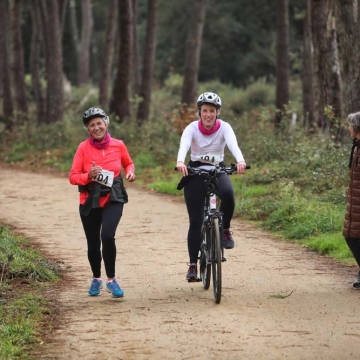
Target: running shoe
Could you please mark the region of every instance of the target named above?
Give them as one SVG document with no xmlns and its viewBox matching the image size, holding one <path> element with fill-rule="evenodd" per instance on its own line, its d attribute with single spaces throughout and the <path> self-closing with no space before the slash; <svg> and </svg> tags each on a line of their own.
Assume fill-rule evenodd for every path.
<svg viewBox="0 0 360 360">
<path fill-rule="evenodd" d="M 103 282 L 104 281 L 93 278 L 92 282 L 91 283 L 90 290 L 89 288 L 88 294 L 91 296 L 96 296 L 101 295 L 101 289 L 103 285 Z"/>
<path fill-rule="evenodd" d="M 358 289 L 360 289 L 360 273 L 359 271 L 357 278 L 354 282 L 353 284 L 353 288 Z"/>
<path fill-rule="evenodd" d="M 124 296 L 124 292 L 116 281 L 116 279 L 114 279 L 111 281 L 106 283 L 106 290 L 111 293 L 112 297 L 117 298 L 123 297 Z"/>
<path fill-rule="evenodd" d="M 197 265 L 195 264 L 190 264 L 186 278 L 189 282 L 193 281 L 197 281 Z"/>
<path fill-rule="evenodd" d="M 223 239 L 222 244 L 223 242 L 223 247 L 226 249 L 230 249 L 234 248 L 235 244 L 233 238 L 232 239 L 232 234 L 229 229 L 224 229 L 223 232 Z"/>
</svg>

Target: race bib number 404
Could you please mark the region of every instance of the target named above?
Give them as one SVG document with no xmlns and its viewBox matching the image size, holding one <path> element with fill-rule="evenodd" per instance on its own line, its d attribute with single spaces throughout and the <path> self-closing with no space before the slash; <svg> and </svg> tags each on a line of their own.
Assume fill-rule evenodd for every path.
<svg viewBox="0 0 360 360">
<path fill-rule="evenodd" d="M 114 172 L 105 170 L 102 170 L 102 172 L 92 179 L 95 181 L 99 183 L 108 187 L 112 187 L 114 178 Z"/>
<path fill-rule="evenodd" d="M 210 163 L 213 164 L 219 164 L 222 160 L 220 154 L 210 153 L 206 154 L 199 154 L 196 156 L 197 160 L 204 162 Z"/>
</svg>

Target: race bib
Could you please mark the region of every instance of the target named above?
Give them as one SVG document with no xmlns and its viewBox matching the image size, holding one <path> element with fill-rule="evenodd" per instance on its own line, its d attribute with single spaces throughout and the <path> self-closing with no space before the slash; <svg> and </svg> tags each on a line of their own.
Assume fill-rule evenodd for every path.
<svg viewBox="0 0 360 360">
<path fill-rule="evenodd" d="M 216 153 L 209 153 L 205 154 L 199 154 L 196 156 L 196 160 L 212 164 L 218 164 L 222 161 L 221 158 L 220 154 Z"/>
<path fill-rule="evenodd" d="M 103 185 L 108 187 L 112 187 L 114 178 L 114 172 L 105 170 L 101 170 L 103 171 L 95 177 L 94 176 L 93 181 L 95 181 Z"/>
</svg>

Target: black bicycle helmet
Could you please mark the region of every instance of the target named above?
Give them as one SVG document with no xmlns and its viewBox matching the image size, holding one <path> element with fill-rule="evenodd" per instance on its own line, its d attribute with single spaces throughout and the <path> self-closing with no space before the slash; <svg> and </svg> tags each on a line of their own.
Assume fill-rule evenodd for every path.
<svg viewBox="0 0 360 360">
<path fill-rule="evenodd" d="M 106 125 L 110 124 L 109 123 L 109 118 L 105 112 L 100 108 L 92 107 L 85 111 L 85 112 L 83 115 L 83 120 L 84 126 L 87 126 L 88 122 L 92 119 L 96 117 L 101 117 Z"/>
<path fill-rule="evenodd" d="M 207 92 L 203 93 L 198 97 L 197 104 L 199 111 L 201 106 L 201 105 L 205 104 L 205 103 L 214 105 L 219 109 L 220 109 L 222 104 L 221 99 L 216 93 L 210 92 Z"/>
</svg>

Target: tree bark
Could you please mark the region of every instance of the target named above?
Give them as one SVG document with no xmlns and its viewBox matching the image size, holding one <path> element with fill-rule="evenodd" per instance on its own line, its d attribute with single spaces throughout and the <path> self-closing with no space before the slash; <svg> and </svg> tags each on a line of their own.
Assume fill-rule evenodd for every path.
<svg viewBox="0 0 360 360">
<path fill-rule="evenodd" d="M 11 130 L 13 125 L 13 118 L 12 120 L 14 109 L 13 100 L 11 90 L 10 63 L 9 65 L 8 37 L 9 35 L 7 18 L 8 20 L 8 13 L 7 0 L 0 0 L 0 12 L 2 15 L 2 21 L 0 21 L 0 46 L 1 50 L 0 55 L 0 85 L 2 90 L 3 106 L 3 111 L 5 127 L 7 130 Z"/>
<path fill-rule="evenodd" d="M 37 122 L 41 123 L 45 122 L 45 101 L 43 92 L 41 84 L 40 67 L 40 55 L 42 40 L 42 33 L 43 33 L 41 24 L 40 5 L 38 0 L 33 0 L 33 4 L 31 8 L 32 26 L 33 31 L 32 36 L 31 42 L 30 65 L 32 84 L 36 106 L 36 112 Z"/>
<path fill-rule="evenodd" d="M 24 123 L 27 119 L 27 114 L 28 110 L 26 90 L 25 83 L 25 73 L 24 66 L 23 49 L 23 45 L 21 33 L 21 0 L 11 0 L 11 16 L 10 14 L 11 22 L 12 48 L 12 75 L 14 80 L 15 100 L 16 108 L 19 113 L 19 118 L 18 116 L 19 123 Z"/>
<path fill-rule="evenodd" d="M 125 121 L 130 115 L 129 88 L 130 77 L 131 69 L 130 65 L 132 37 L 131 32 L 133 18 L 132 15 L 132 8 L 130 0 L 119 0 L 119 15 L 118 20 L 119 24 L 118 28 L 120 41 L 118 58 L 117 71 L 110 104 L 110 113 L 112 113 L 119 117 L 119 122 Z"/>
<path fill-rule="evenodd" d="M 113 55 L 115 44 L 115 36 L 117 27 L 118 5 L 118 0 L 111 0 L 109 7 L 109 11 L 108 16 L 105 42 L 104 46 L 101 70 L 99 82 L 99 102 L 102 108 L 108 108 L 108 92 L 110 76 L 111 67 Z"/>
<path fill-rule="evenodd" d="M 63 35 L 65 21 L 66 17 L 67 9 L 69 1 L 70 0 L 59 0 L 60 17 L 61 31 L 61 35 Z"/>
<path fill-rule="evenodd" d="M 336 119 L 340 120 L 342 117 L 342 82 L 341 78 L 339 57 L 338 46 L 338 36 L 336 26 L 336 20 L 334 14 L 334 10 L 332 7 L 332 10 L 328 17 L 328 22 L 329 26 L 328 31 L 330 33 L 328 41 L 329 53 L 329 74 L 330 82 L 329 101 L 332 105 L 333 111 L 333 115 Z M 334 124 L 333 121 L 328 122 L 331 128 Z"/>
<path fill-rule="evenodd" d="M 189 27 L 189 31 L 187 37 L 185 61 L 184 78 L 182 89 L 182 94 L 181 103 L 190 106 L 194 105 L 196 101 L 198 78 L 200 58 L 202 43 L 203 30 L 205 21 L 206 7 L 206 0 L 193 0 L 194 4 L 193 15 Z"/>
<path fill-rule="evenodd" d="M 303 48 L 304 46 L 303 55 L 303 104 L 304 124 L 307 129 L 311 132 L 316 128 L 315 119 L 315 113 L 314 90 L 314 69 L 313 67 L 314 55 L 312 39 L 311 18 L 311 0 L 307 0 L 307 4 L 306 15 L 304 21 L 304 37 Z"/>
<path fill-rule="evenodd" d="M 54 123 L 62 119 L 64 102 L 63 87 L 63 73 L 62 50 L 59 10 L 57 1 L 43 1 L 41 3 L 41 8 L 45 38 L 46 50 L 46 73 L 47 85 L 46 108 L 46 123 Z"/>
<path fill-rule="evenodd" d="M 92 4 L 91 0 L 81 0 L 82 15 L 81 38 L 78 55 L 78 85 L 89 83 L 90 58 L 90 50 L 92 29 L 93 25 L 92 16 Z"/>
<path fill-rule="evenodd" d="M 139 60 L 138 42 L 137 21 L 137 4 L 138 4 L 137 0 L 132 0 L 133 16 L 134 22 L 133 20 L 132 29 L 132 50 L 133 48 L 132 55 L 131 63 L 132 65 L 132 95 L 133 97 L 139 94 L 140 86 Z M 148 5 L 149 7 L 149 2 Z"/>
<path fill-rule="evenodd" d="M 277 0 L 277 48 L 276 85 L 276 108 L 277 110 L 275 120 L 275 126 L 279 127 L 284 115 L 285 109 L 289 102 L 289 71 L 290 73 L 289 64 L 289 29 L 288 0 Z"/>
<path fill-rule="evenodd" d="M 347 113 L 351 113 L 359 111 L 360 103 L 360 41 L 359 43 L 360 35 L 360 29 L 359 25 L 360 19 L 360 7 L 357 1 L 351 0 L 339 0 L 339 6 L 341 23 L 343 30 L 341 40 L 341 44 L 343 64 L 346 86 L 346 105 Z"/>
<path fill-rule="evenodd" d="M 313 0 L 312 5 L 312 21 L 314 33 L 314 40 L 318 49 L 317 54 L 317 74 L 319 81 L 320 96 L 319 101 L 319 116 L 317 121 L 318 125 L 323 131 L 328 130 L 333 127 L 333 121 L 329 117 L 341 118 L 341 84 L 340 69 L 337 48 L 336 30 L 334 20 L 333 10 L 328 0 Z M 333 113 L 329 110 L 332 109 Z"/>
<path fill-rule="evenodd" d="M 138 114 L 138 122 L 141 126 L 141 124 L 149 119 L 150 108 L 151 98 L 151 93 L 153 72 L 155 52 L 156 42 L 156 38 L 155 34 L 156 30 L 157 1 L 158 0 L 148 0 L 147 23 L 146 38 L 145 49 L 143 58 L 142 81 L 140 92 L 140 96 L 141 96 L 143 100 L 139 105 Z"/>
</svg>

